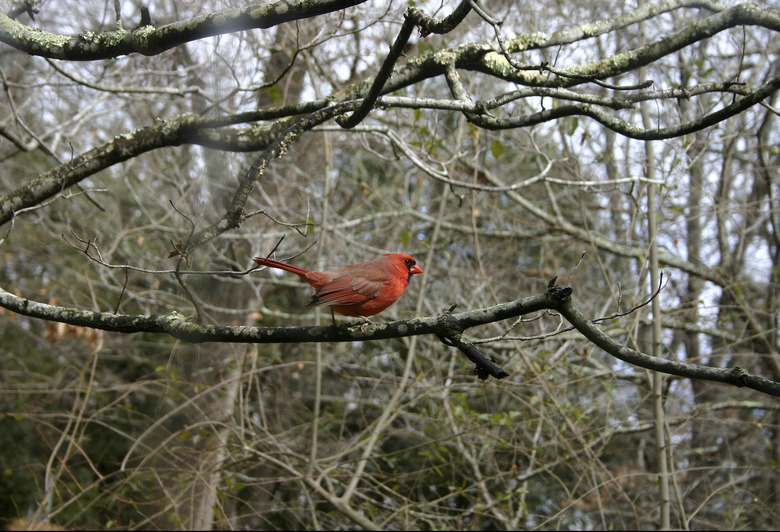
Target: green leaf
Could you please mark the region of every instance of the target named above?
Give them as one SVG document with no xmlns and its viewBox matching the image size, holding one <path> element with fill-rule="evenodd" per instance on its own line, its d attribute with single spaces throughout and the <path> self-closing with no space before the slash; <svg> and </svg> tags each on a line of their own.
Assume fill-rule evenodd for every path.
<svg viewBox="0 0 780 532">
<path fill-rule="evenodd" d="M 560 120 L 560 123 L 566 135 L 569 136 L 573 135 L 579 124 L 579 120 L 577 116 L 573 117 L 565 117 Z"/>
<path fill-rule="evenodd" d="M 490 151 L 494 158 L 498 159 L 502 155 L 504 151 L 504 147 L 502 142 L 498 140 L 494 140 L 490 146 Z"/>
</svg>

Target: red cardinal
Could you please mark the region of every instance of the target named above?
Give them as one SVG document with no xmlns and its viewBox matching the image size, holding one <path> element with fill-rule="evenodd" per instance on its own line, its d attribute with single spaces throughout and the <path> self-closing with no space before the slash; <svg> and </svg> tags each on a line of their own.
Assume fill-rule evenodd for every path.
<svg viewBox="0 0 780 532">
<path fill-rule="evenodd" d="M 388 254 L 376 260 L 320 272 L 309 271 L 286 263 L 270 259 L 257 257 L 253 259 L 259 265 L 285 270 L 295 274 L 316 289 L 307 306 L 327 306 L 337 313 L 347 316 L 365 318 L 379 313 L 395 302 L 404 292 L 412 275 L 422 273 L 422 270 L 413 257 L 405 254 Z"/>
</svg>

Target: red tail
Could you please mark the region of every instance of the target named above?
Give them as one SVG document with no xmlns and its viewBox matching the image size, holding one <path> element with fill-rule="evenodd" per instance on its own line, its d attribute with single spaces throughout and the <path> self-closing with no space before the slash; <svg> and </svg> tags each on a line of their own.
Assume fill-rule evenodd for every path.
<svg viewBox="0 0 780 532">
<path fill-rule="evenodd" d="M 295 274 L 304 279 L 307 274 L 311 273 L 310 271 L 299 267 L 276 260 L 258 257 L 252 259 L 259 265 L 285 270 Z"/>
</svg>

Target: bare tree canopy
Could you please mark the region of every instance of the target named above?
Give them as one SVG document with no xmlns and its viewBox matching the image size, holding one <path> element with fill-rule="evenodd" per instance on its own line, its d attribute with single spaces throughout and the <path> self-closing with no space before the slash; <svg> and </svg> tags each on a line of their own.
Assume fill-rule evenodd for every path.
<svg viewBox="0 0 780 532">
<path fill-rule="evenodd" d="M 0 444 L 0 518 L 7 526 L 144 529 L 401 529 L 770 528 L 780 520 L 780 411 L 778 179 L 780 9 L 771 3 L 670 0 L 655 2 L 407 2 L 354 0 L 158 2 L 0 1 L 0 253 Z M 331 319 L 329 311 L 305 306 L 312 289 L 293 275 L 252 265 L 252 256 L 271 256 L 318 272 L 370 260 L 387 253 L 411 253 L 423 266 L 399 301 L 369 320 Z"/>
</svg>

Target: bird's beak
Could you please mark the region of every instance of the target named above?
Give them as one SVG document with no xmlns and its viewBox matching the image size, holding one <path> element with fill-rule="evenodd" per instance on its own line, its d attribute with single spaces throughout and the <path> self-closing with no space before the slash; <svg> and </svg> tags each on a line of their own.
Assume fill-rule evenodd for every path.
<svg viewBox="0 0 780 532">
<path fill-rule="evenodd" d="M 409 273 L 412 274 L 419 274 L 423 273 L 423 271 L 421 267 L 417 264 L 415 264 L 410 268 Z"/>
</svg>

